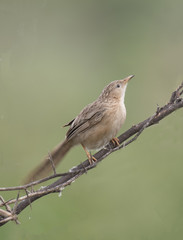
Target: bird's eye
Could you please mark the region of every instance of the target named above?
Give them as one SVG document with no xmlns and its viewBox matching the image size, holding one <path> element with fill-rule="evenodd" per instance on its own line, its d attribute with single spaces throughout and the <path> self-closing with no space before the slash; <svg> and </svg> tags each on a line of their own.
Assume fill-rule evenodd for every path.
<svg viewBox="0 0 183 240">
<path fill-rule="evenodd" d="M 120 84 L 117 84 L 116 87 L 119 88 L 120 88 Z"/>
</svg>

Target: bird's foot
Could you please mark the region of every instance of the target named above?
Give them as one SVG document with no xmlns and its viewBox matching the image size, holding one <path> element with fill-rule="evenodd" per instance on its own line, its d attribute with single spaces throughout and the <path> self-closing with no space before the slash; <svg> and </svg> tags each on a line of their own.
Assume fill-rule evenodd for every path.
<svg viewBox="0 0 183 240">
<path fill-rule="evenodd" d="M 84 145 L 82 143 L 82 146 L 88 158 L 90 165 L 94 165 L 92 164 L 98 160 L 93 156 L 92 155 L 89 151 L 88 153 L 88 151 Z"/>
<path fill-rule="evenodd" d="M 116 136 L 115 138 L 114 138 L 111 140 L 114 145 L 115 146 L 119 146 L 120 145 L 119 140 Z"/>
<path fill-rule="evenodd" d="M 98 161 L 97 160 L 94 156 L 93 157 L 91 153 L 89 153 L 88 158 L 90 164 L 91 166 L 94 162 Z"/>
</svg>

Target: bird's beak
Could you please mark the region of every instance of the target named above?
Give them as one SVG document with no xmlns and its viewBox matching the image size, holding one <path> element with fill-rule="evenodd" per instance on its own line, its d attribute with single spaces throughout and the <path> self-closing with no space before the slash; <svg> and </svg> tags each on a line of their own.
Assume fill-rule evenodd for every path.
<svg viewBox="0 0 183 240">
<path fill-rule="evenodd" d="M 123 80 L 124 83 L 126 83 L 135 76 L 133 75 L 131 75 L 129 76 L 124 79 Z"/>
</svg>

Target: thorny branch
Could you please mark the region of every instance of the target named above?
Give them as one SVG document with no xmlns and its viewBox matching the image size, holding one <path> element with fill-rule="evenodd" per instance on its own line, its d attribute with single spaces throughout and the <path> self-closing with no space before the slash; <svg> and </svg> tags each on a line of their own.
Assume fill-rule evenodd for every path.
<svg viewBox="0 0 183 240">
<path fill-rule="evenodd" d="M 152 116 L 141 122 L 133 126 L 125 132 L 118 137 L 120 145 L 115 147 L 114 144 L 110 143 L 104 148 L 95 154 L 94 157 L 98 160 L 92 165 L 90 165 L 88 159 L 77 166 L 71 169 L 66 173 L 56 174 L 54 164 L 53 167 L 53 175 L 28 184 L 22 186 L 12 187 L 1 187 L 0 191 L 18 191 L 17 198 L 6 201 L 0 195 L 0 207 L 4 207 L 5 209 L 0 208 L 0 227 L 11 220 L 19 224 L 18 220 L 17 215 L 21 213 L 27 206 L 31 205 L 31 203 L 40 198 L 51 193 L 59 192 L 61 194 L 64 188 L 69 185 L 82 175 L 93 168 L 106 157 L 113 152 L 125 147 L 137 139 L 142 132 L 148 127 L 152 125 L 156 124 L 170 114 L 178 109 L 183 107 L 183 82 L 172 94 L 168 103 L 160 108 L 158 105 L 156 112 Z M 59 179 L 47 186 L 39 188 L 38 190 L 33 191 L 33 186 L 34 186 L 47 181 L 59 177 Z M 25 195 L 19 196 L 19 190 L 25 191 Z M 9 206 L 14 203 L 13 207 Z M 31 187 L 31 191 L 27 189 Z"/>
</svg>

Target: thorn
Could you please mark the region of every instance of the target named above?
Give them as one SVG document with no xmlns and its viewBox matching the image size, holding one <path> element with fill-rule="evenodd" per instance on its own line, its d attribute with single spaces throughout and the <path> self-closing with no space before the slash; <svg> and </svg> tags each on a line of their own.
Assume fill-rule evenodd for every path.
<svg viewBox="0 0 183 240">
<path fill-rule="evenodd" d="M 17 196 L 13 209 L 12 210 L 12 214 L 15 215 L 17 206 L 18 206 L 18 203 L 20 192 L 19 190 Z"/>
<path fill-rule="evenodd" d="M 158 115 L 160 111 L 160 108 L 158 103 L 157 106 L 156 115 Z"/>
<path fill-rule="evenodd" d="M 25 187 L 25 190 L 27 197 L 29 201 L 30 208 L 32 211 L 32 206 L 31 201 L 29 196 L 29 192 Z"/>
</svg>

